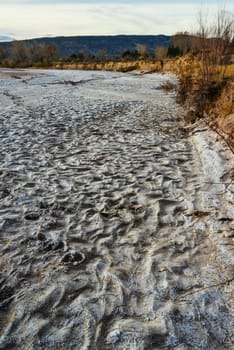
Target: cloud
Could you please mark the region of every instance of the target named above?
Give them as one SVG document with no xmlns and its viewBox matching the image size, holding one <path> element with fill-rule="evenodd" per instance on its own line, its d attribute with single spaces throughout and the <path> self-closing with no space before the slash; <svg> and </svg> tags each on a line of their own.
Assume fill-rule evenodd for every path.
<svg viewBox="0 0 234 350">
<path fill-rule="evenodd" d="M 225 0 L 227 1 L 219 0 L 202 0 L 198 1 L 190 0 L 116 0 L 112 1 L 108 0 L 8 0 L 7 3 L 9 5 L 18 5 L 16 4 L 23 5 L 39 5 L 37 4 L 52 5 L 50 4 L 57 5 L 61 4 L 63 5 L 74 4 L 72 5 L 87 4 L 85 5 L 94 4 L 122 4 L 143 5 L 150 4 L 152 5 L 175 4 L 179 6 L 181 4 L 190 4 L 196 6 L 213 4 L 216 5 L 225 5 L 229 7 L 231 6 L 233 11 L 233 4 L 232 0 Z M 0 5 L 6 4 L 6 0 L 0 0 Z"/>
<path fill-rule="evenodd" d="M 22 1 L 10 0 L 1 5 L 0 18 L 0 35 L 11 33 L 18 39 L 28 38 L 51 35 L 78 35 L 119 34 L 172 34 L 178 31 L 191 30 L 196 26 L 196 13 L 198 12 L 199 6 L 188 1 L 185 3 L 172 1 L 154 2 L 147 0 L 143 3 L 142 1 L 127 1 L 107 3 L 98 1 L 89 2 L 67 0 L 67 2 L 56 0 L 49 0 L 44 4 L 35 0 L 27 1 L 22 5 Z M 208 6 L 211 11 L 217 9 L 217 4 Z"/>
</svg>

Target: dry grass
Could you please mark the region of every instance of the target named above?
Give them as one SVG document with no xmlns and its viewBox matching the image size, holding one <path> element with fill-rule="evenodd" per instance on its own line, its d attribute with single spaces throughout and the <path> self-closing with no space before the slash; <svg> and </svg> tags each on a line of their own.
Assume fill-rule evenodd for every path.
<svg viewBox="0 0 234 350">
<path fill-rule="evenodd" d="M 227 69 L 225 75 L 227 77 L 234 79 L 234 64 L 231 64 L 227 66 Z"/>
<path fill-rule="evenodd" d="M 68 69 L 89 70 L 96 70 L 115 71 L 119 72 L 140 71 L 144 73 L 160 71 L 161 69 L 160 62 L 155 61 L 143 60 L 138 60 L 136 61 L 118 61 L 96 62 L 73 63 L 67 63 L 59 62 L 54 64 L 53 68 L 62 69 Z"/>
</svg>

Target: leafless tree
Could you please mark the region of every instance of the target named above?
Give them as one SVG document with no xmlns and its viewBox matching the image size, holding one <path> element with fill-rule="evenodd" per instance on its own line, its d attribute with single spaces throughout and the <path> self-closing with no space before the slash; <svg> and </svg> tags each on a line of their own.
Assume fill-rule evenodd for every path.
<svg viewBox="0 0 234 350">
<path fill-rule="evenodd" d="M 165 59 L 167 55 L 167 50 L 169 50 L 165 47 L 161 46 L 157 46 L 154 51 L 154 55 L 156 60 L 161 60 Z"/>
<path fill-rule="evenodd" d="M 146 45 L 142 44 L 137 44 L 136 47 L 136 49 L 141 58 L 146 58 L 146 57 L 148 54 L 148 49 Z"/>
<path fill-rule="evenodd" d="M 56 57 L 58 51 L 56 47 L 56 46 L 49 44 L 47 45 L 43 45 L 43 59 L 45 64 L 50 65 L 55 57 Z"/>
<path fill-rule="evenodd" d="M 192 48 L 193 44 L 193 36 L 187 32 L 180 32 L 182 33 L 178 33 L 172 36 L 172 39 L 171 39 L 173 46 L 179 48 L 180 52 L 183 54 L 187 53 Z"/>
<path fill-rule="evenodd" d="M 13 41 L 12 43 L 11 50 L 13 58 L 17 64 L 20 63 L 26 63 L 28 59 L 29 53 L 28 47 L 21 41 Z"/>
<path fill-rule="evenodd" d="M 196 53 L 197 51 L 197 56 L 199 63 L 200 74 L 202 78 L 202 80 L 208 84 L 212 82 L 217 82 L 218 79 L 223 79 L 225 72 L 225 56 L 230 45 L 233 39 L 234 31 L 234 23 L 233 14 L 226 12 L 224 8 L 219 10 L 218 10 L 217 14 L 213 21 L 214 22 L 209 23 L 207 16 L 201 11 L 198 18 L 199 28 L 198 32 L 195 37 L 194 42 L 194 49 Z"/>
<path fill-rule="evenodd" d="M 0 63 L 1 65 L 6 58 L 7 56 L 7 50 L 4 48 L 0 48 Z"/>
<path fill-rule="evenodd" d="M 99 62 L 103 62 L 106 61 L 107 55 L 107 53 L 105 49 L 101 49 L 97 52 L 96 57 L 96 58 Z"/>
</svg>

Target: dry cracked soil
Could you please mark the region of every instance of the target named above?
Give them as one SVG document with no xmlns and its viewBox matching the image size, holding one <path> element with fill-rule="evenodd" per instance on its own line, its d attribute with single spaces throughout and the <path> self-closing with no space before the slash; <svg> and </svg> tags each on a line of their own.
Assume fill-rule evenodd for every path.
<svg viewBox="0 0 234 350">
<path fill-rule="evenodd" d="M 193 127 L 183 124 L 183 110 L 175 103 L 175 92 L 165 92 L 161 86 L 166 82 L 177 83 L 173 76 L 156 74 L 146 75 L 97 72 L 14 70 L 2 69 L 0 73 L 0 278 L 0 349 L 16 349 L 141 350 L 145 349 L 208 350 L 234 349 L 233 328 L 233 248 L 234 226 L 234 157 L 226 145 L 216 134 L 201 123 Z"/>
</svg>

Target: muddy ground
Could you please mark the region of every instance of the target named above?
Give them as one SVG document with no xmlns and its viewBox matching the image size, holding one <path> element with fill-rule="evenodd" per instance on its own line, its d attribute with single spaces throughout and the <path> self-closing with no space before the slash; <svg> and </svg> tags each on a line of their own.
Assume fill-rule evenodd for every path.
<svg viewBox="0 0 234 350">
<path fill-rule="evenodd" d="M 0 333 L 0 349 L 60 349 L 141 350 L 145 349 L 208 350 L 234 349 L 233 328 L 233 250 L 234 222 L 234 157 L 224 142 L 204 125 L 190 126 L 183 123 L 183 110 L 175 102 L 175 92 L 165 92 L 160 85 L 168 81 L 176 83 L 175 77 L 160 74 L 142 75 L 113 73 L 68 71 L 1 70 L 0 79 Z"/>
</svg>

